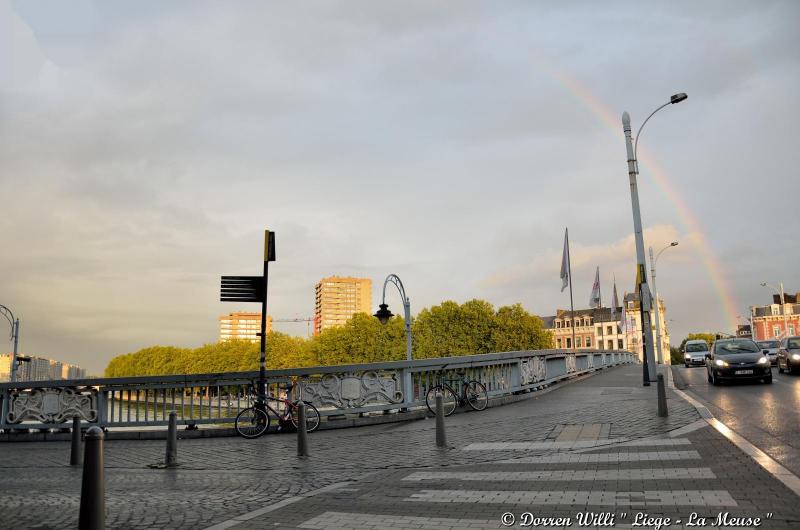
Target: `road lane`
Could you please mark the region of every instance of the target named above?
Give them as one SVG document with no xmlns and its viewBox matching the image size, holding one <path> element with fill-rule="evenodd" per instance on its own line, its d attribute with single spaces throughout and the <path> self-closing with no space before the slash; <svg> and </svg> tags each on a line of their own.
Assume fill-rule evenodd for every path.
<svg viewBox="0 0 800 530">
<path fill-rule="evenodd" d="M 728 383 L 716 387 L 707 382 L 706 367 L 677 367 L 688 386 L 685 391 L 702 402 L 720 420 L 796 474 L 800 476 L 800 375 L 781 374 L 773 367 L 773 384 L 753 383 Z"/>
</svg>

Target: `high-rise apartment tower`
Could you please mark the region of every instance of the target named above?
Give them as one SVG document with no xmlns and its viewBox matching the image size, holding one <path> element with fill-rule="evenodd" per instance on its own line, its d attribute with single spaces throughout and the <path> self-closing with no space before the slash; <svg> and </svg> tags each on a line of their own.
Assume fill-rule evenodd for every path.
<svg viewBox="0 0 800 530">
<path fill-rule="evenodd" d="M 372 282 L 370 278 L 341 277 L 333 276 L 321 279 L 315 288 L 316 294 L 314 329 L 315 334 L 319 334 L 324 329 L 343 325 L 356 313 L 362 312 L 370 315 L 372 296 L 371 292 Z"/>
</svg>

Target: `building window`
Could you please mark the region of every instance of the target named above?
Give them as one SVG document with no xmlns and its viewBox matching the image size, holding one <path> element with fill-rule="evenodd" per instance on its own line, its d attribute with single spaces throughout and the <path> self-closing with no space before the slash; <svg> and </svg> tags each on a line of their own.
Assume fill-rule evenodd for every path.
<svg viewBox="0 0 800 530">
<path fill-rule="evenodd" d="M 577 337 L 576 340 L 576 347 L 578 348 L 582 347 L 582 339 L 581 337 Z"/>
<path fill-rule="evenodd" d="M 623 341 L 624 340 L 620 339 L 618 341 L 618 349 L 620 349 L 620 350 L 624 349 Z"/>
<path fill-rule="evenodd" d="M 613 334 L 612 328 L 613 330 L 612 326 L 607 326 L 607 334 L 611 335 L 612 334 Z"/>
<path fill-rule="evenodd" d="M 592 344 L 591 337 L 586 337 L 585 340 L 585 346 L 588 348 L 590 348 Z"/>
<path fill-rule="evenodd" d="M 795 335 L 795 328 L 794 324 L 789 324 L 788 327 L 788 335 L 792 335 L 791 336 Z"/>
<path fill-rule="evenodd" d="M 561 338 L 557 338 L 556 341 L 556 348 L 559 348 L 560 350 L 562 343 Z"/>
<path fill-rule="evenodd" d="M 613 350 L 614 348 L 614 342 L 613 340 L 609 340 L 608 342 L 607 340 L 607 349 L 609 350 Z"/>
<path fill-rule="evenodd" d="M 781 336 L 781 331 L 780 326 L 773 326 L 773 336 L 776 337 L 776 338 Z"/>
<path fill-rule="evenodd" d="M 566 348 L 571 348 L 571 340 L 568 336 L 568 338 L 566 338 Z"/>
</svg>

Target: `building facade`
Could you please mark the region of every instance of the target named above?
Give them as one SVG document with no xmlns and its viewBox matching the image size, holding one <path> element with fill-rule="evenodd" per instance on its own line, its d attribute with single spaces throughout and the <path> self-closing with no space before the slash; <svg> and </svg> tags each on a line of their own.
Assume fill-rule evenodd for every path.
<svg viewBox="0 0 800 530">
<path fill-rule="evenodd" d="M 371 313 L 372 297 L 371 287 L 372 283 L 371 279 L 365 278 L 343 277 L 332 276 L 320 280 L 315 287 L 315 303 L 314 334 L 319 334 L 322 330 L 343 325 L 356 313 Z"/>
<path fill-rule="evenodd" d="M 638 354 L 641 361 L 643 358 L 641 316 L 638 295 L 627 292 L 623 298 L 625 317 L 621 318 L 622 308 L 618 308 L 615 317 L 611 308 L 580 309 L 574 311 L 574 319 L 570 310 L 557 310 L 556 316 L 543 318 L 545 326 L 553 333 L 555 348 L 573 348 L 573 327 L 575 332 L 575 348 L 591 348 L 603 350 L 627 350 Z M 663 299 L 659 299 L 659 317 L 661 328 L 662 353 L 665 365 L 670 363 L 670 339 Z M 656 337 L 656 329 L 653 325 L 653 336 Z"/>
<path fill-rule="evenodd" d="M 69 379 L 82 379 L 86 377 L 86 370 L 74 365 L 62 363 L 61 361 L 52 360 L 39 357 L 38 356 L 18 356 L 27 360 L 18 364 L 17 377 L 17 381 L 39 381 Z M 11 354 L 0 354 L 0 381 L 10 381 Z M 65 373 L 72 376 L 66 378 Z"/>
<path fill-rule="evenodd" d="M 222 342 L 233 340 L 244 340 L 256 343 L 260 343 L 261 312 L 233 312 L 219 317 L 219 340 Z M 267 314 L 266 325 L 266 333 L 272 332 L 272 317 Z"/>
<path fill-rule="evenodd" d="M 751 306 L 751 327 L 754 340 L 780 339 L 786 336 L 794 336 L 800 334 L 800 305 L 797 301 L 800 294 L 785 296 L 785 304 L 781 304 L 780 296 L 775 296 L 772 304 L 761 306 Z"/>
</svg>

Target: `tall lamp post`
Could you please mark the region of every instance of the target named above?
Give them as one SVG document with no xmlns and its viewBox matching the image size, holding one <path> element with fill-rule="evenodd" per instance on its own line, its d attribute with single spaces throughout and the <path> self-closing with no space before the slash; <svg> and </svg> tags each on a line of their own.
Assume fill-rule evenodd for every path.
<svg viewBox="0 0 800 530">
<path fill-rule="evenodd" d="M 767 287 L 771 288 L 776 291 L 776 294 L 780 294 L 781 298 L 781 310 L 783 317 L 783 337 L 788 337 L 788 325 L 786 313 L 785 302 L 785 297 L 783 284 L 781 281 L 779 289 L 772 285 L 763 281 L 761 284 L 762 287 Z M 763 339 L 767 339 L 766 335 Z"/>
<path fill-rule="evenodd" d="M 660 364 L 664 364 L 662 349 L 661 329 L 659 311 L 660 313 L 659 300 L 656 279 L 656 266 L 658 259 L 663 252 L 668 249 L 678 245 L 678 241 L 673 241 L 667 246 L 659 251 L 654 258 L 653 255 L 653 248 L 649 246 L 649 252 L 651 267 L 651 275 L 653 283 L 653 290 L 655 294 L 655 305 L 654 309 L 656 325 L 657 362 Z"/>
<path fill-rule="evenodd" d="M 13 342 L 13 350 L 10 367 L 9 382 L 16 382 L 17 363 L 19 330 L 19 318 L 15 318 L 12 311 L 7 307 L 1 304 L 0 305 L 0 313 L 7 319 L 11 326 L 11 334 L 10 338 Z"/>
<path fill-rule="evenodd" d="M 650 318 L 651 295 L 647 284 L 646 265 L 637 183 L 638 167 L 637 153 L 639 137 L 644 126 L 654 114 L 668 105 L 678 103 L 685 100 L 688 96 L 684 93 L 679 93 L 671 96 L 670 101 L 656 108 L 644 121 L 637 132 L 635 140 L 632 140 L 630 116 L 627 111 L 622 114 L 623 129 L 625 136 L 634 228 L 637 257 L 637 290 L 640 302 L 640 314 L 642 325 L 643 357 L 643 375 L 644 385 L 649 386 L 650 381 L 656 381 L 656 376 L 652 328 Z"/>
<path fill-rule="evenodd" d="M 393 315 L 386 303 L 386 289 L 388 284 L 394 284 L 399 292 L 401 297 L 404 309 L 406 340 L 406 361 L 412 361 L 412 347 L 411 320 L 410 301 L 405 292 L 404 287 L 399 277 L 394 274 L 390 274 L 385 280 L 383 287 L 382 298 L 382 302 L 379 306 L 379 310 L 374 315 L 382 324 L 386 324 Z M 403 382 L 404 401 L 407 406 L 412 402 L 412 390 L 410 366 L 404 373 Z"/>
</svg>

